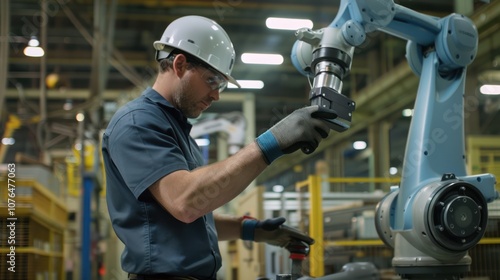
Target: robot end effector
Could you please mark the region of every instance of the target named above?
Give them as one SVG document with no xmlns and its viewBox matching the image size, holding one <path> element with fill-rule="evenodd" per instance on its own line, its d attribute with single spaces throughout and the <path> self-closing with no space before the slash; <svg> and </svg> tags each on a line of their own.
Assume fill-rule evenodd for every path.
<svg viewBox="0 0 500 280">
<path fill-rule="evenodd" d="M 318 105 L 324 110 L 334 110 L 338 117 L 332 119 L 327 119 L 331 129 L 342 132 L 350 128 L 352 113 L 355 109 L 355 102 L 341 94 L 343 78 L 349 73 L 351 64 L 354 47 L 346 44 L 339 36 L 343 36 L 339 29 L 331 28 L 326 28 L 314 31 L 306 28 L 296 30 L 296 36 L 298 39 L 293 46 L 291 59 L 295 67 L 304 75 L 314 79 L 310 93 L 310 101 L 311 105 Z"/>
</svg>

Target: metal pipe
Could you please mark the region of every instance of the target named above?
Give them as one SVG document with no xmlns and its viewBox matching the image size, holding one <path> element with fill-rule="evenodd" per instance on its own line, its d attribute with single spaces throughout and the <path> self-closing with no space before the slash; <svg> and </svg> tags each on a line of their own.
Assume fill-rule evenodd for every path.
<svg viewBox="0 0 500 280">
<path fill-rule="evenodd" d="M 80 163 L 79 170 L 81 181 L 81 188 L 82 192 L 81 203 L 81 222 L 80 220 L 81 228 L 80 233 L 81 233 L 80 272 L 80 280 L 91 280 L 90 276 L 91 264 L 90 260 L 91 234 L 90 230 L 91 216 L 91 197 L 93 185 L 92 179 L 87 172 L 85 166 L 85 137 L 84 135 L 86 119 L 85 118 L 79 122 L 78 129 L 80 144 Z"/>
<path fill-rule="evenodd" d="M 45 149 L 46 135 L 44 135 L 43 131 L 46 127 L 47 111 L 47 92 L 45 79 L 46 75 L 46 59 L 48 51 L 47 48 L 47 30 L 48 20 L 46 12 L 47 10 L 47 0 L 42 0 L 41 5 L 42 12 L 42 16 L 46 16 L 45 21 L 42 25 L 41 23 L 40 40 L 40 45 L 45 53 L 40 59 L 40 97 L 39 101 L 40 111 L 40 121 L 37 125 L 37 135 L 36 140 L 40 149 L 39 153 L 39 158 L 42 162 L 47 163 L 44 159 L 45 158 L 44 149 Z"/>
</svg>

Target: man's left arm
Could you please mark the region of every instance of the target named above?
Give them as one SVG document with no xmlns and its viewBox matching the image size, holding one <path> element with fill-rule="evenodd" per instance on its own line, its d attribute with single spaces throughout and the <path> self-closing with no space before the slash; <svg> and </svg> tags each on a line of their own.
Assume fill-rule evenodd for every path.
<svg viewBox="0 0 500 280">
<path fill-rule="evenodd" d="M 249 216 L 237 217 L 228 215 L 216 214 L 214 212 L 214 219 L 219 241 L 240 239 L 258 242 L 264 242 L 268 244 L 281 247 L 285 247 L 296 242 L 303 242 L 311 245 L 315 242 L 312 238 L 296 229 L 283 224 L 287 220 L 283 217 L 279 217 L 261 220 L 255 219 Z"/>
<path fill-rule="evenodd" d="M 224 214 L 219 214 L 213 213 L 216 228 L 218 235 L 218 241 L 234 240 L 241 239 L 241 229 L 242 217 L 238 217 Z"/>
</svg>

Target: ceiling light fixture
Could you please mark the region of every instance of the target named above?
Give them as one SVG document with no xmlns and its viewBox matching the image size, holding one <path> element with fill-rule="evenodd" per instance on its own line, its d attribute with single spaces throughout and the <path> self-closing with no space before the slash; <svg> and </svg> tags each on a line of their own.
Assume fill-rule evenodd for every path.
<svg viewBox="0 0 500 280">
<path fill-rule="evenodd" d="M 85 117 L 83 113 L 77 113 L 76 118 L 77 121 L 80 122 L 84 121 Z"/>
<path fill-rule="evenodd" d="M 15 143 L 15 139 L 10 137 L 11 138 L 3 138 L 1 142 L 4 145 L 14 145 Z"/>
<path fill-rule="evenodd" d="M 260 80 L 237 80 L 237 81 L 241 86 L 242 89 L 262 89 L 264 86 L 264 82 Z M 236 86 L 230 83 L 228 84 L 228 88 L 237 88 Z"/>
<path fill-rule="evenodd" d="M 274 185 L 272 188 L 273 192 L 275 192 L 280 193 L 284 191 L 284 186 L 280 185 Z"/>
<path fill-rule="evenodd" d="M 487 85 L 483 85 L 480 87 L 480 91 L 482 94 L 489 95 L 500 95 L 500 85 L 485 84 Z"/>
<path fill-rule="evenodd" d="M 353 148 L 356 150 L 363 150 L 367 147 L 367 143 L 364 141 L 355 141 L 353 144 Z"/>
<path fill-rule="evenodd" d="M 242 53 L 241 58 L 242 62 L 246 64 L 258 64 L 275 65 L 279 65 L 283 63 L 284 59 L 282 55 L 278 54 L 253 53 Z"/>
<path fill-rule="evenodd" d="M 34 36 L 29 40 L 28 45 L 23 51 L 26 56 L 31 57 L 40 57 L 44 56 L 44 50 L 38 45 L 40 44 L 38 40 L 38 39 Z"/>
<path fill-rule="evenodd" d="M 404 109 L 402 112 L 402 116 L 405 117 L 411 117 L 413 114 L 413 109 Z"/>
<path fill-rule="evenodd" d="M 282 18 L 280 18 L 274 17 L 270 17 L 266 19 L 266 26 L 270 29 L 291 30 L 297 30 L 301 28 L 310 28 L 310 30 L 313 26 L 313 22 L 311 20 L 307 19 Z"/>
<path fill-rule="evenodd" d="M 398 172 L 398 168 L 394 167 L 390 167 L 389 171 L 390 175 L 396 175 Z"/>
</svg>

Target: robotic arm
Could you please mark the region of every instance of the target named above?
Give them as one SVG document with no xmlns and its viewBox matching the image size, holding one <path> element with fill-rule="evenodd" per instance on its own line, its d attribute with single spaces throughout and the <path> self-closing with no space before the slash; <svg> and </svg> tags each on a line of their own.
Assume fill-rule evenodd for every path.
<svg viewBox="0 0 500 280">
<path fill-rule="evenodd" d="M 378 1 L 368 0 L 342 0 L 338 14 L 329 26 L 318 30 L 301 29 L 296 32 L 297 40 L 292 49 L 292 62 L 299 72 L 313 79 L 310 102 L 336 111 L 339 117 L 329 120 L 332 129 L 340 132 L 349 129 L 355 103 L 341 93 L 343 78 L 349 73 L 355 47 L 362 45 L 368 32 L 381 31 L 407 40 L 406 56 L 411 69 L 420 79 L 414 111 L 406 148 L 400 187 L 392 190 L 377 206 L 376 225 L 380 237 L 388 245 L 394 248 L 393 265 L 398 273 L 409 279 L 455 279 L 468 270 L 471 262 L 467 250 L 477 244 L 484 234 L 488 215 L 487 204 L 499 197 L 495 187 L 495 177 L 491 174 L 467 175 L 464 143 L 463 110 L 464 85 L 467 67 L 475 58 L 478 42 L 478 34 L 473 22 L 460 14 L 452 14 L 442 19 L 421 14 L 396 4 L 391 0 Z"/>
<path fill-rule="evenodd" d="M 292 63 L 301 73 L 314 79 L 310 97 L 311 103 L 335 110 L 339 114 L 338 118 L 331 120 L 332 129 L 343 132 L 349 128 L 352 114 L 355 108 L 355 103 L 341 94 L 343 78 L 349 73 L 355 47 L 359 46 L 365 41 L 367 33 L 379 30 L 409 41 L 410 55 L 408 59 L 413 71 L 419 75 L 422 67 L 423 52 L 427 51 L 431 48 L 436 48 L 440 61 L 439 70 L 450 72 L 459 71 L 473 61 L 477 48 L 477 32 L 471 21 L 463 16 L 454 14 L 444 19 L 439 19 L 418 13 L 396 4 L 392 0 L 381 1 L 360 0 L 342 1 L 337 16 L 329 26 L 318 30 L 300 29 L 296 32 L 297 40 L 292 49 Z"/>
</svg>

